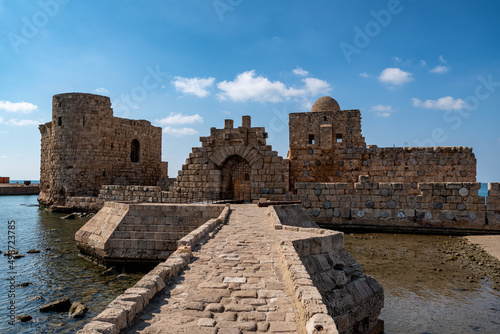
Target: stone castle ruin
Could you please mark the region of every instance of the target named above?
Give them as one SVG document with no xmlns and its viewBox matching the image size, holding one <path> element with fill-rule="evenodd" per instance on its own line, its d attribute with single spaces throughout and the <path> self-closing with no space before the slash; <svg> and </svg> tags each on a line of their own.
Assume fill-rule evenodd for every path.
<svg viewBox="0 0 500 334">
<path fill-rule="evenodd" d="M 477 195 L 481 184 L 476 182 L 476 159 L 470 147 L 428 147 L 380 148 L 374 145 L 367 146 L 361 132 L 361 114 L 359 110 L 343 110 L 332 97 L 322 97 L 314 103 L 311 112 L 293 113 L 289 114 L 289 150 L 287 159 L 280 157 L 267 142 L 267 134 L 263 127 L 251 127 L 251 116 L 243 116 L 241 126 L 235 128 L 233 120 L 226 120 L 223 129 L 211 128 L 209 136 L 200 138 L 201 146 L 193 149 L 175 180 L 167 179 L 167 162 L 161 162 L 161 128 L 153 127 L 148 121 L 136 121 L 113 117 L 109 98 L 95 95 L 70 93 L 53 96 L 53 121 L 40 126 L 42 138 L 41 190 L 39 201 L 44 205 L 96 211 L 107 201 L 124 201 L 158 203 L 182 203 L 212 200 L 298 200 L 316 222 L 323 225 L 348 228 L 385 228 L 412 231 L 417 230 L 500 231 L 499 183 L 489 183 L 489 195 L 486 199 Z"/>
<path fill-rule="evenodd" d="M 161 162 L 161 128 L 152 126 L 150 122 L 143 120 L 132 120 L 114 117 L 109 98 L 92 94 L 68 93 L 53 96 L 52 122 L 40 125 L 41 138 L 41 170 L 39 203 L 45 206 L 66 205 L 66 198 L 78 196 L 97 196 L 102 185 L 111 184 L 134 185 L 155 185 L 168 174 L 167 162 Z"/>
</svg>

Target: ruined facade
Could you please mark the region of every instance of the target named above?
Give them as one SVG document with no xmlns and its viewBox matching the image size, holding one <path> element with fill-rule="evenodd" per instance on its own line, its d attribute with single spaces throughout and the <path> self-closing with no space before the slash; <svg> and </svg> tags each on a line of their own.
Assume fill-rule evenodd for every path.
<svg viewBox="0 0 500 334">
<path fill-rule="evenodd" d="M 97 196 L 102 185 L 117 184 L 144 185 L 156 185 L 159 180 L 167 177 L 167 162 L 161 162 L 161 128 L 152 126 L 150 122 L 143 120 L 133 120 L 114 117 L 109 97 L 90 94 L 68 93 L 53 96 L 52 121 L 39 126 L 41 137 L 41 166 L 39 203 L 45 206 L 59 205 L 64 206 L 68 197 L 79 196 Z"/>
<path fill-rule="evenodd" d="M 359 110 L 342 110 L 337 102 L 330 97 L 321 97 L 313 106 L 311 112 L 291 113 L 289 121 L 290 147 L 287 160 L 280 157 L 267 142 L 267 133 L 263 127 L 251 127 L 251 116 L 243 116 L 241 126 L 235 128 L 233 120 L 225 120 L 224 128 L 211 128 L 209 136 L 200 138 L 201 146 L 193 149 L 175 180 L 166 182 L 166 163 L 161 162 L 161 129 L 151 126 L 149 122 L 128 120 L 113 117 L 109 98 L 97 95 L 72 93 L 54 96 L 53 121 L 40 126 L 42 137 L 42 159 L 40 203 L 45 205 L 58 204 L 81 210 L 97 210 L 107 201 L 127 201 L 157 203 L 186 203 L 210 200 L 300 200 L 303 206 L 317 223 L 336 227 L 383 228 L 390 226 L 400 229 L 444 229 L 473 231 L 500 230 L 500 201 L 499 184 L 489 184 L 489 197 L 479 196 L 480 183 L 476 183 L 476 159 L 470 147 L 428 147 L 380 148 L 376 146 L 367 146 L 361 132 L 361 114 Z"/>
<path fill-rule="evenodd" d="M 337 101 L 330 97 L 321 97 L 313 106 L 311 112 L 297 113 L 290 114 L 289 126 L 290 148 L 288 155 L 290 162 L 290 179 L 291 189 L 295 189 L 295 182 L 324 182 L 347 183 L 351 189 L 360 175 L 369 175 L 372 182 L 398 182 L 413 183 L 414 189 L 419 182 L 476 182 L 476 160 L 471 148 L 463 147 L 431 147 L 379 148 L 375 146 L 366 146 L 365 140 L 361 133 L 361 115 L 359 110 L 341 110 Z"/>
<path fill-rule="evenodd" d="M 242 127 L 234 128 L 233 120 L 225 120 L 225 125 L 223 129 L 211 128 L 211 136 L 199 138 L 203 146 L 193 149 L 178 175 L 177 179 L 169 190 L 170 202 L 182 201 L 184 196 L 190 196 L 194 199 L 200 199 L 209 198 L 213 193 L 224 199 L 247 200 L 256 200 L 262 197 L 284 197 L 288 189 L 288 161 L 279 156 L 266 142 L 267 134 L 263 127 L 251 127 L 251 116 L 242 116 Z"/>
</svg>

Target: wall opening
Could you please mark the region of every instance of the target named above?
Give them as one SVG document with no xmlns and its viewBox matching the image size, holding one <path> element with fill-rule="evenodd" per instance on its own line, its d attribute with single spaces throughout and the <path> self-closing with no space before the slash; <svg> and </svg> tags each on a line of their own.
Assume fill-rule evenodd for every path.
<svg viewBox="0 0 500 334">
<path fill-rule="evenodd" d="M 314 134 L 309 134 L 309 136 L 308 143 L 311 144 L 315 144 Z"/>
<path fill-rule="evenodd" d="M 338 143 L 342 143 L 342 134 L 336 134 L 336 142 Z"/>
<path fill-rule="evenodd" d="M 62 117 L 58 117 L 57 122 L 58 126 L 61 126 L 62 124 Z"/>
<path fill-rule="evenodd" d="M 251 168 L 247 161 L 238 155 L 230 156 L 222 167 L 222 194 L 226 199 L 241 200 L 246 200 L 250 199 L 250 178 Z"/>
<path fill-rule="evenodd" d="M 133 139 L 131 143 L 131 162 L 135 163 L 139 162 L 140 154 L 140 144 L 138 140 L 137 139 Z"/>
</svg>

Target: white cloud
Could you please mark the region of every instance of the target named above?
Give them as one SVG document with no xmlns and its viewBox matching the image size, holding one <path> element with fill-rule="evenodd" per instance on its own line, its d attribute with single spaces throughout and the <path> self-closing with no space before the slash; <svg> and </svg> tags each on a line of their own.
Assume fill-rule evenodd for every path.
<svg viewBox="0 0 500 334">
<path fill-rule="evenodd" d="M 449 70 L 449 67 L 441 65 L 439 65 L 434 68 L 430 70 L 430 73 L 436 73 L 440 74 L 445 73 Z"/>
<path fill-rule="evenodd" d="M 95 88 L 94 92 L 102 94 L 106 94 L 110 92 L 105 88 L 101 87 L 100 87 L 96 89 Z"/>
<path fill-rule="evenodd" d="M 439 60 L 443 63 L 447 63 L 447 61 L 441 54 L 439 57 Z"/>
<path fill-rule="evenodd" d="M 21 102 L 15 103 L 8 101 L 0 101 L 0 109 L 4 110 L 8 112 L 13 112 L 30 113 L 33 111 L 37 110 L 38 106 L 31 103 L 25 102 Z"/>
<path fill-rule="evenodd" d="M 5 124 L 13 125 L 18 126 L 27 126 L 40 125 L 42 122 L 34 120 L 20 120 L 12 119 L 9 121 L 5 122 Z"/>
<path fill-rule="evenodd" d="M 423 101 L 417 98 L 412 98 L 414 108 L 415 107 L 421 107 L 427 109 L 450 110 L 465 109 L 466 105 L 465 101 L 461 99 L 455 99 L 450 96 L 445 96 L 447 97 L 442 97 L 436 100 L 427 100 Z"/>
<path fill-rule="evenodd" d="M 306 95 L 316 95 L 326 93 L 331 90 L 330 84 L 323 80 L 315 78 L 306 78 L 301 81 L 305 83 L 305 90 L 303 94 Z"/>
<path fill-rule="evenodd" d="M 228 100 L 242 102 L 251 101 L 276 103 L 292 98 L 303 99 L 312 95 L 325 94 L 331 89 L 330 85 L 326 81 L 315 78 L 306 78 L 302 79 L 304 86 L 300 88 L 287 87 L 285 84 L 279 81 L 271 81 L 267 78 L 260 75 L 256 76 L 255 70 L 250 70 L 237 75 L 234 81 L 223 81 L 218 83 L 217 86 L 222 92 L 218 94 L 219 101 Z"/>
<path fill-rule="evenodd" d="M 424 66 L 424 68 L 427 64 L 425 60 L 420 60 L 421 67 L 422 66 Z"/>
<path fill-rule="evenodd" d="M 185 94 L 190 94 L 195 95 L 199 97 L 207 97 L 211 93 L 206 89 L 213 85 L 215 78 L 211 77 L 207 78 L 197 78 L 199 77 L 191 78 L 187 78 L 176 76 L 172 82 L 176 89 L 176 90 L 181 92 Z"/>
<path fill-rule="evenodd" d="M 298 66 L 294 69 L 293 68 L 293 72 L 295 75 L 302 76 L 306 76 L 310 73 L 309 72 Z"/>
<path fill-rule="evenodd" d="M 359 75 L 364 78 L 366 78 L 370 77 L 367 72 L 362 72 L 364 73 L 360 73 Z"/>
<path fill-rule="evenodd" d="M 194 130 L 196 129 L 184 127 L 185 128 L 173 128 L 168 126 L 163 129 L 163 133 L 165 133 L 171 135 L 175 137 L 179 137 L 187 135 L 194 135 L 198 134 L 198 131 Z"/>
<path fill-rule="evenodd" d="M 380 105 L 373 106 L 370 111 L 374 111 L 378 112 L 376 114 L 377 116 L 386 118 L 390 117 L 393 112 L 392 106 L 387 105 L 389 106 L 378 104 Z"/>
<path fill-rule="evenodd" d="M 184 115 L 180 113 L 171 112 L 168 117 L 158 120 L 155 121 L 161 125 L 187 124 L 199 123 L 203 123 L 203 119 L 199 114 L 191 115 Z"/>
<path fill-rule="evenodd" d="M 392 106 L 387 106 L 379 104 L 379 105 L 374 106 L 370 109 L 373 111 L 384 112 L 392 112 Z"/>
<path fill-rule="evenodd" d="M 2 156 L 0 156 L 0 159 L 6 159 L 9 157 L 5 155 Z"/>
<path fill-rule="evenodd" d="M 407 72 L 406 72 L 398 68 L 385 68 L 381 73 L 378 79 L 381 82 L 394 85 L 403 85 L 403 84 L 414 80 L 412 76 L 414 74 Z"/>
</svg>

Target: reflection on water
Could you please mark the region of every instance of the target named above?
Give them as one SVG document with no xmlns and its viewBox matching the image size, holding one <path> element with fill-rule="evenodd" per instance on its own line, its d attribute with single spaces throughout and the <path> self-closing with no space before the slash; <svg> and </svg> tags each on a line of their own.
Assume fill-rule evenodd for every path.
<svg viewBox="0 0 500 334">
<path fill-rule="evenodd" d="M 379 281 L 384 288 L 385 304 L 380 316 L 385 322 L 385 333 L 500 333 L 500 293 L 493 289 L 487 278 L 476 280 L 468 279 L 476 274 L 455 261 L 448 261 L 446 256 L 438 251 L 438 245 L 444 245 L 445 241 L 450 245 L 458 243 L 459 238 L 435 236 L 380 234 L 345 234 L 345 248 L 363 265 L 364 271 Z"/>
<path fill-rule="evenodd" d="M 7 248 L 8 221 L 15 220 L 15 241 L 20 254 L 27 255 L 14 261 L 16 284 L 31 283 L 26 287 L 15 287 L 15 296 L 16 315 L 27 314 L 32 316 L 33 320 L 28 323 L 16 322 L 14 326 L 10 325 L 6 306 L 12 301 L 7 292 L 9 288 L 8 261 L 7 256 L 0 255 L 0 327 L 0 333 L 70 333 L 83 327 L 85 323 L 102 311 L 106 305 L 138 280 L 143 274 L 129 274 L 132 279 L 120 280 L 115 276 L 100 276 L 104 269 L 79 257 L 75 245 L 74 234 L 88 219 L 63 220 L 59 219 L 64 215 L 47 212 L 37 208 L 36 196 L 0 196 L 0 250 L 5 252 Z M 38 306 L 67 297 L 73 302 L 79 301 L 88 307 L 89 311 L 84 320 L 68 319 L 67 313 L 39 313 Z M 26 254 L 29 249 L 39 249 L 39 254 Z"/>
</svg>

